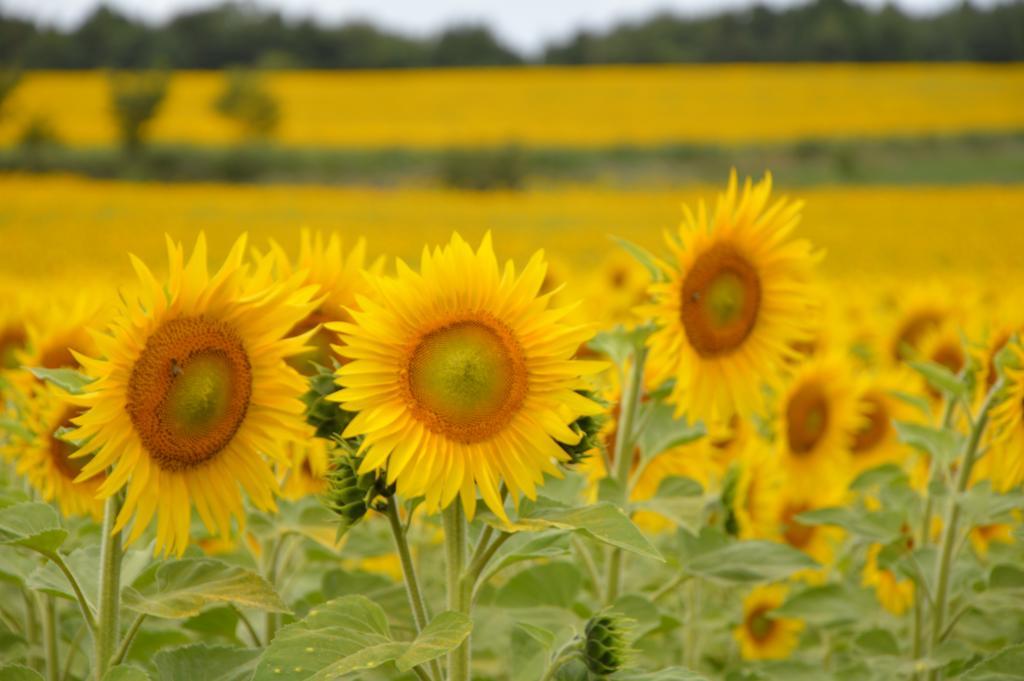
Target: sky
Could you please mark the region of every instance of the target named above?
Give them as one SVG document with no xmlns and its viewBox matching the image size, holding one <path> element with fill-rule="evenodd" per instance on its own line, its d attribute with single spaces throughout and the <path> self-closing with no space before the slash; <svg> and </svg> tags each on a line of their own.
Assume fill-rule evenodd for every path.
<svg viewBox="0 0 1024 681">
<path fill-rule="evenodd" d="M 288 17 L 299 18 L 312 17 L 332 24 L 363 18 L 385 27 L 416 35 L 430 34 L 454 23 L 483 23 L 491 27 L 503 41 L 525 53 L 536 53 L 547 43 L 571 35 L 581 28 L 601 29 L 626 19 L 640 19 L 662 10 L 683 14 L 701 14 L 750 5 L 753 0 L 248 0 L 253 4 L 280 10 Z M 102 2 L 136 18 L 157 24 L 183 10 L 220 4 L 221 0 L 0 0 L 0 12 L 33 19 L 42 23 L 68 28 L 78 24 Z M 958 4 L 960 0 L 895 0 L 895 4 L 909 12 L 930 13 Z M 800 4 L 803 0 L 761 0 L 762 4 L 781 6 Z M 972 0 L 975 5 L 993 5 L 1001 0 Z M 879 6 L 886 0 L 860 0 L 864 5 Z"/>
</svg>

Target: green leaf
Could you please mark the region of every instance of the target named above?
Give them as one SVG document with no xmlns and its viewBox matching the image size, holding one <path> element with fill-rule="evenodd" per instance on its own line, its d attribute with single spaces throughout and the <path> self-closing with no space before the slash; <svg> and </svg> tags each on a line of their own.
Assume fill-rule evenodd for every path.
<svg viewBox="0 0 1024 681">
<path fill-rule="evenodd" d="M 95 606 L 94 600 L 98 591 L 99 558 L 100 546 L 81 547 L 62 557 L 78 582 L 89 605 Z M 26 586 L 32 589 L 70 600 L 75 600 L 76 596 L 63 572 L 52 561 L 48 561 L 33 572 L 26 581 Z"/>
<path fill-rule="evenodd" d="M 643 510 L 656 513 L 668 519 L 678 526 L 684 527 L 692 531 L 698 531 L 702 522 L 704 509 L 707 502 L 703 495 L 703 490 L 699 483 L 689 478 L 670 476 L 661 482 L 654 496 L 650 499 L 630 504 L 633 510 Z"/>
<path fill-rule="evenodd" d="M 121 664 L 111 668 L 104 674 L 103 681 L 151 681 L 150 677 L 147 673 L 135 666 Z M 184 679 L 189 677 L 180 677 Z"/>
<path fill-rule="evenodd" d="M 0 666 L 0 678 L 4 681 L 43 681 L 43 677 L 37 672 L 25 666 L 16 664 Z"/>
<path fill-rule="evenodd" d="M 963 435 L 951 430 L 944 430 L 909 422 L 894 420 L 893 424 L 901 441 L 933 456 L 941 464 L 946 464 L 951 462 L 957 457 L 961 450 L 965 439 Z"/>
<path fill-rule="evenodd" d="M 943 394 L 958 398 L 965 397 L 968 391 L 965 383 L 946 367 L 930 361 L 912 361 L 908 363 L 910 367 L 924 377 L 931 386 Z"/>
<path fill-rule="evenodd" d="M 288 608 L 266 580 L 253 571 L 209 558 L 185 558 L 164 562 L 155 571 L 146 573 L 121 593 L 123 606 L 136 612 L 162 618 L 177 619 L 195 616 L 207 605 L 214 603 L 231 603 L 237 606 L 273 612 L 288 612 Z"/>
<path fill-rule="evenodd" d="M 32 440 L 34 436 L 32 432 L 26 428 L 17 420 L 9 418 L 0 418 L 0 431 L 5 431 L 23 440 Z"/>
<path fill-rule="evenodd" d="M 992 568 L 989 579 L 989 589 L 1024 589 L 1024 569 L 1011 564 L 998 564 Z"/>
<path fill-rule="evenodd" d="M 545 533 L 541 533 L 525 542 L 518 542 L 514 539 L 505 544 L 488 569 L 486 574 L 490 576 L 512 565 L 525 561 L 556 558 L 567 555 L 569 551 L 569 531 L 551 531 Z"/>
<path fill-rule="evenodd" d="M 255 535 L 263 539 L 276 538 L 289 534 L 298 534 L 332 550 L 337 547 L 338 518 L 314 496 L 309 496 L 295 502 L 285 501 L 280 502 L 278 513 L 272 516 L 262 512 L 251 512 L 248 517 L 248 526 Z"/>
<path fill-rule="evenodd" d="M 874 614 L 876 607 L 873 597 L 862 590 L 854 590 L 847 585 L 837 583 L 810 587 L 794 593 L 773 614 L 778 616 L 799 619 L 809 622 L 822 624 L 855 622 Z"/>
<path fill-rule="evenodd" d="M 1024 679 L 1024 643 L 1019 643 L 1004 649 L 982 661 L 970 669 L 960 678 L 964 681 L 1008 681 Z"/>
<path fill-rule="evenodd" d="M 56 369 L 40 368 L 29 368 L 29 371 L 37 378 L 51 383 L 71 394 L 76 395 L 80 394 L 84 392 L 83 388 L 95 379 L 73 369 L 61 368 Z"/>
<path fill-rule="evenodd" d="M 901 467 L 895 464 L 883 464 L 883 465 L 871 468 L 864 471 L 855 478 L 850 484 L 850 489 L 856 491 L 863 491 L 870 490 L 877 487 L 885 487 L 895 482 L 907 480 L 907 476 Z"/>
<path fill-rule="evenodd" d="M 620 368 L 624 366 L 629 357 L 645 344 L 648 337 L 655 329 L 652 324 L 638 326 L 627 331 L 621 324 L 608 331 L 603 331 L 595 335 L 587 344 L 592 350 L 605 355 Z"/>
<path fill-rule="evenodd" d="M 659 401 L 651 401 L 642 405 L 638 418 L 643 427 L 638 437 L 637 444 L 644 458 L 650 458 L 670 449 L 699 439 L 707 433 L 702 423 L 692 424 L 684 417 L 676 419 L 674 415 L 674 407 Z"/>
<path fill-rule="evenodd" d="M 575 565 L 562 561 L 532 566 L 517 573 L 498 591 L 497 604 L 505 608 L 554 607 L 570 608 L 574 602 L 583 582 L 582 573 Z"/>
<path fill-rule="evenodd" d="M 660 282 L 665 281 L 665 275 L 661 268 L 657 265 L 656 258 L 646 249 L 628 240 L 612 235 L 611 239 L 631 256 L 646 269 L 651 278 L 652 282 Z"/>
<path fill-rule="evenodd" d="M 438 658 L 459 646 L 470 635 L 472 623 L 469 617 L 461 613 L 447 611 L 439 614 L 428 624 L 396 661 L 396 665 L 399 671 L 407 671 L 416 666 Z"/>
<path fill-rule="evenodd" d="M 365 597 L 352 595 L 340 598 L 313 609 L 306 618 L 282 628 L 260 658 L 253 681 L 325 681 L 357 669 L 371 669 L 398 658 L 405 650 L 408 644 L 395 642 L 392 638 L 385 613 L 382 608 Z"/>
<path fill-rule="evenodd" d="M 25 547 L 44 553 L 53 552 L 63 543 L 67 536 L 67 530 L 61 527 L 59 517 L 56 510 L 48 504 L 36 502 L 23 502 L 0 509 L 0 544 Z"/>
<path fill-rule="evenodd" d="M 539 531 L 554 528 L 578 531 L 592 539 L 647 557 L 663 561 L 661 554 L 632 522 L 620 508 L 608 502 L 603 502 L 581 507 L 569 507 L 544 497 L 539 497 L 536 501 L 525 500 L 521 503 L 519 517 L 509 523 L 505 523 L 489 512 L 479 512 L 480 519 L 498 529 L 508 532 Z"/>
<path fill-rule="evenodd" d="M 819 567 L 817 563 L 805 554 L 784 544 L 765 541 L 739 541 L 730 543 L 718 549 L 707 552 L 684 564 L 684 569 L 689 573 L 719 582 L 730 583 L 742 583 L 772 581 L 783 579 L 797 571 Z"/>
<path fill-rule="evenodd" d="M 177 681 L 187 679 L 201 679 L 205 681 L 247 681 L 252 675 L 261 651 L 256 649 L 222 646 L 211 646 L 200 643 L 160 651 L 152 659 L 157 671 L 157 681 Z"/>
<path fill-rule="evenodd" d="M 707 681 L 707 677 L 701 675 L 697 673 L 681 667 L 670 667 L 658 671 L 648 672 L 618 674 L 613 677 L 618 681 Z"/>
<path fill-rule="evenodd" d="M 805 525 L 828 525 L 840 527 L 854 534 L 883 542 L 888 542 L 900 536 L 903 519 L 902 514 L 887 511 L 869 512 L 846 507 L 830 507 L 804 512 L 796 516 L 796 520 Z"/>
<path fill-rule="evenodd" d="M 878 655 L 891 656 L 900 654 L 900 648 L 896 637 L 888 630 L 879 628 L 875 628 L 864 632 L 857 636 L 855 640 L 855 645 L 866 653 L 873 655 Z"/>
</svg>

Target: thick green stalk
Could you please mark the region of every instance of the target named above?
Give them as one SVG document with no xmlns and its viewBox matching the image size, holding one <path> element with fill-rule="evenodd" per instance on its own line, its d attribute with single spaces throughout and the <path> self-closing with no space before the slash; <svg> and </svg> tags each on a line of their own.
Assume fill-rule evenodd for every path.
<svg viewBox="0 0 1024 681">
<path fill-rule="evenodd" d="M 399 516 L 394 496 L 388 497 L 386 514 L 388 518 L 395 544 L 400 560 L 401 567 L 408 598 L 413 615 L 415 630 L 417 635 L 427 626 L 428 618 L 425 602 L 409 547 L 406 533 Z M 431 674 L 434 679 L 441 680 L 441 672 L 439 663 L 434 659 L 430 664 Z"/>
<path fill-rule="evenodd" d="M 57 619 L 55 602 L 53 597 L 49 595 L 42 595 L 43 607 L 43 618 L 42 623 L 44 648 L 46 663 L 46 681 L 59 681 L 60 673 L 58 654 Z"/>
<path fill-rule="evenodd" d="M 449 610 L 462 613 L 469 616 L 471 608 L 471 586 L 464 573 L 466 561 L 467 545 L 466 537 L 467 527 L 460 503 L 456 501 L 443 511 L 443 518 L 445 537 L 447 589 L 447 606 Z M 448 681 L 470 681 L 471 641 L 468 636 L 462 644 L 448 655 Z"/>
<path fill-rule="evenodd" d="M 961 510 L 958 497 L 964 493 L 968 487 L 982 437 L 988 422 L 990 409 L 993 405 L 996 395 L 1001 388 L 1001 382 L 997 382 L 988 395 L 978 414 L 968 440 L 964 456 L 957 474 L 954 494 L 948 503 L 939 550 L 939 557 L 936 571 L 934 604 L 931 621 L 931 634 L 929 644 L 929 652 L 934 653 L 940 642 L 944 631 L 946 611 L 949 592 L 949 586 L 955 547 L 959 531 L 960 515 Z M 940 678 L 940 670 L 934 669 L 929 672 L 928 677 L 930 681 Z"/>
<path fill-rule="evenodd" d="M 120 577 L 122 557 L 121 534 L 113 531 L 120 504 L 118 495 L 112 495 L 105 502 L 102 530 L 99 579 L 100 587 L 98 608 L 97 629 L 95 640 L 95 680 L 101 681 L 108 669 L 112 658 L 118 646 L 119 634 L 119 613 Z"/>
<path fill-rule="evenodd" d="M 23 597 L 25 608 L 25 639 L 27 646 L 27 666 L 35 670 L 39 671 L 41 660 L 38 655 L 38 629 L 37 625 L 38 615 L 38 603 L 30 591 L 23 591 Z"/>
<path fill-rule="evenodd" d="M 634 425 L 643 393 L 643 381 L 647 350 L 646 346 L 642 346 L 633 354 L 633 364 L 629 377 L 624 386 L 620 406 L 615 444 L 614 462 L 615 466 L 614 476 L 621 489 L 623 506 L 628 504 L 630 495 L 629 484 L 635 445 Z M 614 548 L 610 553 L 606 578 L 605 604 L 610 605 L 617 599 L 620 591 L 623 556 L 622 549 Z"/>
</svg>

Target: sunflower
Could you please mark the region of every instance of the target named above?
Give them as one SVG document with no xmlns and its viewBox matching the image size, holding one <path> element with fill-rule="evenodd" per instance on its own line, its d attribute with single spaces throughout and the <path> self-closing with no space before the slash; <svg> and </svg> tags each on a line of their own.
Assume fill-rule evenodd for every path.
<svg viewBox="0 0 1024 681">
<path fill-rule="evenodd" d="M 913 384 L 903 372 L 891 371 L 875 375 L 868 375 L 857 382 L 856 395 L 861 422 L 854 430 L 849 446 L 850 456 L 854 474 L 888 463 L 901 465 L 906 462 L 913 450 L 907 447 L 900 439 L 893 424 L 894 420 L 909 421 L 920 416 L 910 405 L 894 395 L 898 392 L 910 392 Z"/>
<path fill-rule="evenodd" d="M 243 508 L 239 485 L 260 509 L 274 509 L 275 477 L 261 453 L 280 458 L 280 444 L 301 434 L 304 380 L 284 359 L 304 351 L 305 336 L 285 337 L 311 310 L 314 291 L 294 280 L 269 287 L 257 286 L 247 279 L 244 236 L 236 241 L 222 267 L 212 276 L 208 273 L 206 239 L 201 233 L 186 265 L 181 245 L 168 241 L 170 275 L 165 289 L 136 257 L 131 260 L 143 286 L 138 299 L 128 300 L 106 334 L 95 335 L 102 359 L 75 355 L 94 379 L 84 394 L 71 399 L 87 411 L 73 421 L 80 427 L 70 437 L 88 443 L 78 454 L 94 454 L 77 479 L 90 480 L 111 468 L 98 493 L 105 499 L 128 487 L 113 531 L 120 531 L 134 518 L 128 541 L 137 539 L 157 515 L 156 551 L 181 555 L 189 543 L 192 502 L 209 533 L 229 534 L 232 516 L 242 522 Z"/>
<path fill-rule="evenodd" d="M 776 507 L 778 514 L 776 521 L 777 540 L 805 553 L 822 566 L 795 573 L 794 578 L 802 579 L 810 583 L 818 583 L 825 578 L 834 558 L 835 550 L 845 535 L 842 529 L 828 525 L 810 525 L 799 521 L 798 516 L 805 512 L 842 505 L 845 488 L 836 481 L 827 482 L 822 479 L 815 487 L 797 486 L 791 482 L 784 490 Z"/>
<path fill-rule="evenodd" d="M 998 402 L 991 410 L 991 439 L 995 448 L 1004 447 L 1008 450 L 1003 454 L 1009 457 L 1011 462 L 1015 459 L 1019 461 L 1024 455 L 1024 345 L 1018 336 L 1010 341 L 1006 348 L 1008 360 L 1004 370 L 1003 385 L 997 396 Z M 1001 488 L 1003 483 L 994 479 L 994 487 Z"/>
<path fill-rule="evenodd" d="M 27 479 L 45 501 L 56 501 L 64 516 L 91 516 L 98 521 L 102 515 L 103 503 L 95 497 L 104 478 L 102 473 L 87 481 L 75 482 L 88 459 L 73 457 L 78 447 L 62 437 L 58 430 L 73 428 L 72 419 L 81 413 L 81 408 L 69 402 L 63 392 L 48 384 L 42 384 L 34 389 L 24 408 L 26 430 L 31 433 L 31 439 L 15 441 L 16 472 Z"/>
<path fill-rule="evenodd" d="M 331 368 L 345 360 L 331 348 L 341 344 L 340 336 L 326 327 L 327 322 L 352 321 L 348 309 L 356 306 L 356 295 L 368 293 L 369 287 L 364 274 L 380 272 L 383 261 L 378 260 L 365 270 L 366 242 L 360 238 L 347 253 L 339 236 L 335 232 L 326 237 L 323 233 L 302 229 L 297 258 L 293 261 L 280 245 L 271 240 L 270 249 L 271 258 L 262 261 L 273 264 L 273 271 L 260 272 L 256 277 L 266 283 L 298 277 L 303 285 L 315 287 L 318 305 L 289 331 L 289 337 L 312 333 L 307 343 L 309 350 L 285 360 L 294 368 L 307 377 L 317 372 L 317 366 Z M 284 497 L 293 500 L 323 491 L 326 485 L 325 477 L 328 467 L 328 443 L 314 437 L 311 428 L 305 435 L 284 446 L 287 460 L 276 464 L 275 469 Z"/>
<path fill-rule="evenodd" d="M 977 556 L 984 560 L 988 555 L 990 545 L 994 542 L 1008 544 L 1014 543 L 1014 524 L 1001 522 L 975 526 L 971 530 L 969 535 L 972 546 Z"/>
<path fill-rule="evenodd" d="M 26 327 L 27 335 L 24 348 L 13 353 L 18 367 L 54 369 L 66 368 L 79 370 L 83 367 L 75 353 L 89 355 L 96 353 L 96 343 L 89 329 L 103 324 L 107 317 L 106 312 L 96 301 L 102 297 L 90 292 L 82 292 L 67 302 L 59 301 L 54 304 L 46 305 Z M 26 396 L 41 382 L 28 371 L 22 370 L 14 374 L 12 382 L 22 395 Z"/>
<path fill-rule="evenodd" d="M 929 334 L 952 322 L 959 321 L 960 311 L 949 302 L 952 298 L 949 292 L 937 284 L 927 284 L 904 293 L 898 301 L 892 301 L 894 308 L 888 334 L 882 340 L 882 346 L 879 350 L 879 357 L 890 363 L 898 363 L 905 359 L 919 355 L 922 343 Z"/>
<path fill-rule="evenodd" d="M 733 634 L 739 644 L 742 657 L 749 660 L 768 660 L 783 659 L 789 656 L 799 643 L 799 637 L 805 625 L 802 620 L 773 616 L 772 612 L 782 605 L 789 589 L 784 585 L 757 586 L 744 600 L 742 623 L 734 629 Z"/>
<path fill-rule="evenodd" d="M 850 463 L 849 454 L 854 435 L 862 425 L 864 418 L 858 411 L 858 402 L 849 368 L 844 360 L 834 357 L 811 360 L 799 367 L 778 403 L 775 418 L 775 435 L 779 459 L 797 484 L 819 485 L 825 479 L 841 479 L 848 475 Z"/>
<path fill-rule="evenodd" d="M 748 179 L 740 193 L 735 172 L 731 173 L 727 191 L 719 196 L 713 217 L 709 215 L 702 201 L 696 215 L 684 206 L 685 219 L 677 234 L 667 236 L 668 245 L 675 257 L 674 265 L 662 264 L 668 282 L 653 284 L 651 314 L 659 327 L 649 340 L 651 361 L 661 379 L 676 379 L 670 398 L 679 413 L 707 423 L 726 422 L 737 411 L 744 415 L 756 412 L 761 402 L 762 382 L 775 383 L 789 362 L 800 356 L 794 346 L 812 339 L 813 301 L 809 282 L 813 266 L 820 258 L 806 241 L 786 239 L 799 220 L 801 204 L 781 199 L 769 205 L 771 175 L 754 186 Z"/>
<path fill-rule="evenodd" d="M 901 579 L 889 569 L 878 568 L 878 555 L 882 547 L 881 544 L 875 543 L 869 546 L 862 577 L 862 585 L 874 588 L 876 596 L 880 604 L 888 611 L 895 615 L 902 615 L 913 602 L 914 594 L 914 582 L 910 579 Z"/>
<path fill-rule="evenodd" d="M 738 526 L 738 534 L 741 539 L 772 539 L 777 537 L 777 524 L 780 516 L 785 486 L 785 475 L 773 452 L 765 445 L 756 440 L 743 454 L 739 460 L 739 474 L 733 500 L 733 510 Z"/>
<path fill-rule="evenodd" d="M 504 482 L 515 501 L 521 493 L 532 498 L 545 473 L 561 476 L 555 463 L 569 458 L 557 442 L 576 444 L 581 436 L 567 426 L 580 415 L 601 413 L 602 407 L 575 392 L 585 386 L 580 374 L 600 372 L 605 363 L 570 359 L 591 330 L 563 322 L 568 308 L 550 308 L 550 294 L 537 295 L 546 271 L 541 251 L 533 256 L 519 275 L 510 261 L 500 270 L 488 233 L 476 252 L 456 233 L 445 248 L 424 249 L 419 273 L 398 260 L 396 278 L 375 278 L 375 299 L 360 298 L 354 321 L 327 325 L 342 334 L 343 345 L 335 349 L 350 360 L 335 372 L 342 389 L 330 397 L 349 411 L 358 412 L 344 433 L 345 437 L 365 436 L 361 448 L 365 454 L 360 473 L 386 468 L 388 483 L 396 483 L 398 493 L 408 498 L 425 497 L 425 509 L 431 512 L 447 507 L 458 494 L 469 518 L 475 513 L 477 489 L 492 512 L 506 518 L 499 487 Z"/>
</svg>

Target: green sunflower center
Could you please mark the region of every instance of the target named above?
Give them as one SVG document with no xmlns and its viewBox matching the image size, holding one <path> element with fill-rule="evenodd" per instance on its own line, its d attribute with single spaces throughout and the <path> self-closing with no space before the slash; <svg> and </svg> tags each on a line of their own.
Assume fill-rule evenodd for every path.
<svg viewBox="0 0 1024 681">
<path fill-rule="evenodd" d="M 243 344 L 231 328 L 220 322 L 200 317 L 188 317 L 165 322 L 149 338 L 132 371 L 127 392 L 127 410 L 142 443 L 158 465 L 165 470 L 178 471 L 194 468 L 211 459 L 227 446 L 242 423 L 249 405 L 252 389 L 252 370 Z"/>
<path fill-rule="evenodd" d="M 412 351 L 408 366 L 407 387 L 414 414 L 433 430 L 460 441 L 474 442 L 485 438 L 500 428 L 521 403 L 525 396 L 527 376 L 522 352 L 510 329 L 492 318 L 481 317 L 448 324 L 423 336 Z"/>
<path fill-rule="evenodd" d="M 825 436 L 829 423 L 829 404 L 826 394 L 817 383 L 809 383 L 799 388 L 791 397 L 786 407 L 786 430 L 790 452 L 799 457 L 810 455 Z"/>
<path fill-rule="evenodd" d="M 683 281 L 680 318 L 691 346 L 703 357 L 712 357 L 729 353 L 742 345 L 755 326 L 761 305 L 762 289 L 759 275 L 752 263 L 731 244 L 725 242 L 716 244 L 697 257 Z"/>
<path fill-rule="evenodd" d="M 223 352 L 209 351 L 194 355 L 184 367 L 172 364 L 172 373 L 176 374 L 167 396 L 167 412 L 172 423 L 180 430 L 190 433 L 206 432 L 222 419 L 229 405 L 231 386 L 231 367 Z"/>
</svg>

